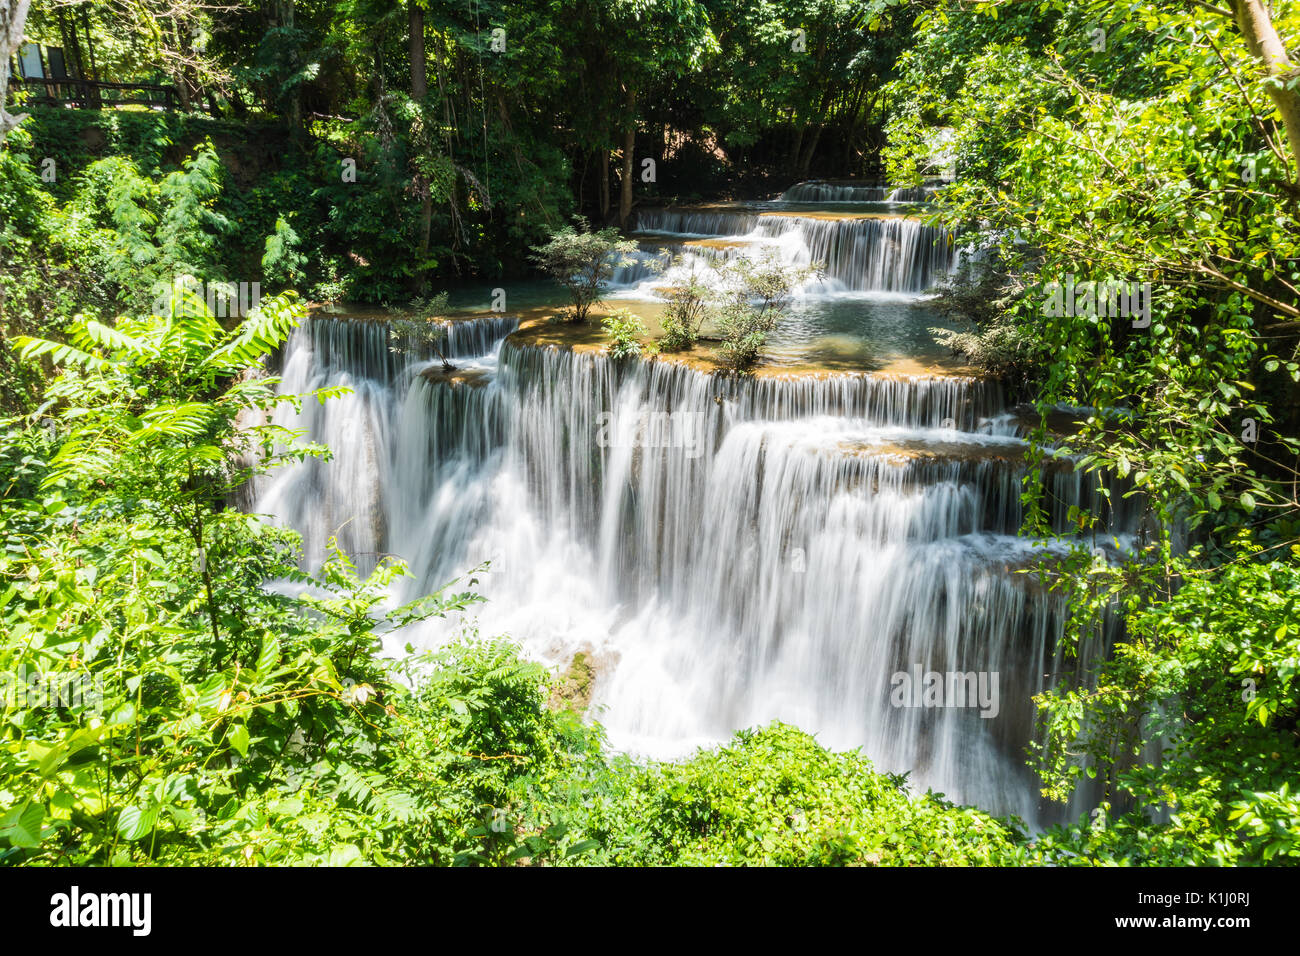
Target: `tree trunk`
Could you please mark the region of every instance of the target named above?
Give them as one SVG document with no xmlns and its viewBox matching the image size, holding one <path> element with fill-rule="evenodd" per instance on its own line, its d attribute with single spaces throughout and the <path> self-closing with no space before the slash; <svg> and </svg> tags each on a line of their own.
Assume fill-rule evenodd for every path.
<svg viewBox="0 0 1300 956">
<path fill-rule="evenodd" d="M 30 5 L 30 0 L 0 0 L 0 144 L 2 144 L 9 130 L 14 128 L 26 118 L 27 114 L 10 115 L 5 108 L 9 83 L 11 59 L 22 44 L 23 32 Z"/>
<path fill-rule="evenodd" d="M 1267 92 L 1281 115 L 1293 158 L 1297 165 L 1297 174 L 1300 175 L 1300 89 L 1286 87 L 1287 80 L 1295 81 L 1297 70 L 1279 36 L 1266 6 L 1259 0 L 1234 0 L 1233 6 L 1238 26 L 1252 54 L 1261 61 L 1269 76 L 1280 82 L 1268 84 Z"/>
<path fill-rule="evenodd" d="M 866 82 L 857 85 L 851 100 L 851 104 L 847 112 L 847 122 L 844 127 L 844 158 L 841 166 L 851 174 L 855 175 L 852 164 L 853 151 L 858 139 L 859 129 L 862 124 L 863 101 L 866 90 Z M 869 118 L 871 107 L 868 102 L 867 114 Z"/>
<path fill-rule="evenodd" d="M 98 82 L 102 80 L 97 67 L 90 27 L 89 8 L 82 8 L 82 25 L 85 42 L 85 48 L 89 57 L 90 73 L 88 78 Z"/>
<path fill-rule="evenodd" d="M 610 151 L 602 147 L 599 151 L 601 159 L 600 164 L 600 188 L 599 192 L 600 210 L 600 220 L 602 224 L 607 224 L 609 220 L 611 200 L 610 193 L 610 183 L 609 179 L 610 173 Z"/>
<path fill-rule="evenodd" d="M 288 122 L 291 139 L 296 143 L 301 144 L 305 139 L 305 129 L 303 120 L 302 93 L 302 83 L 297 83 L 289 93 L 288 112 Z M 278 7 L 280 26 L 288 30 L 293 30 L 295 23 L 295 0 L 280 0 Z M 295 54 L 295 61 L 299 60 Z"/>
<path fill-rule="evenodd" d="M 425 58 L 424 27 L 423 11 L 416 0 L 409 0 L 408 6 L 409 18 L 409 52 L 411 72 L 411 83 L 412 97 L 421 105 L 427 95 L 427 74 Z"/>
<path fill-rule="evenodd" d="M 581 153 L 582 161 L 578 179 L 577 198 L 577 207 L 580 212 L 584 211 L 586 198 L 585 195 L 585 183 L 586 177 L 590 163 L 590 154 L 586 153 Z"/>
<path fill-rule="evenodd" d="M 824 123 L 818 123 L 813 130 L 812 136 L 808 142 L 803 155 L 799 163 L 798 176 L 805 180 L 808 176 L 812 161 L 821 135 L 824 128 Z"/>
<path fill-rule="evenodd" d="M 227 101 L 234 116 L 238 120 L 245 120 L 248 115 L 248 107 L 237 88 L 233 87 L 229 89 L 227 96 Z"/>
<path fill-rule="evenodd" d="M 412 95 L 423 120 L 426 116 L 425 103 L 428 92 L 425 52 L 423 11 L 416 0 L 409 0 L 409 50 Z M 425 182 L 421 200 L 420 228 L 417 260 L 419 264 L 415 277 L 417 289 L 423 291 L 425 271 L 423 264 L 427 257 L 431 239 L 432 197 L 430 184 Z M 426 123 L 421 126 L 423 141 L 420 146 L 424 151 L 432 148 Z"/>
<path fill-rule="evenodd" d="M 635 111 L 637 94 L 634 89 L 629 88 L 626 95 L 626 125 L 624 133 L 624 141 L 622 163 L 622 173 L 619 212 L 619 225 L 624 228 L 632 210 L 632 181 L 636 130 Z"/>
<path fill-rule="evenodd" d="M 802 178 L 807 178 L 815 152 L 817 146 L 825 125 L 830 103 L 832 96 L 829 82 L 820 99 L 812 131 L 812 137 L 807 143 L 802 154 L 798 159 L 798 175 Z"/>
<path fill-rule="evenodd" d="M 191 107 L 190 90 L 186 79 L 184 63 L 171 67 L 170 72 L 178 97 L 181 111 L 189 114 Z M 170 25 L 173 48 L 179 55 L 184 48 L 176 22 L 173 20 Z"/>
<path fill-rule="evenodd" d="M 64 9 L 58 8 L 58 18 L 65 57 L 65 70 L 75 78 L 73 82 L 79 92 L 79 102 L 83 108 L 99 108 L 88 81 L 90 77 L 86 69 L 76 28 L 75 16 L 69 20 Z"/>
<path fill-rule="evenodd" d="M 797 129 L 789 155 L 786 162 L 786 167 L 790 175 L 797 175 L 799 158 L 802 151 L 802 145 L 805 133 L 806 125 L 806 121 L 801 121 Z"/>
</svg>

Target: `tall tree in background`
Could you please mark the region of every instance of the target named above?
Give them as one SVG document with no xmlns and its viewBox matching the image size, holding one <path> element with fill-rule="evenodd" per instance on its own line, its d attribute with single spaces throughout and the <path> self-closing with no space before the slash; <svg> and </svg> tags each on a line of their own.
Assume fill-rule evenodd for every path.
<svg viewBox="0 0 1300 956">
<path fill-rule="evenodd" d="M 614 0 L 606 8 L 607 21 L 602 36 L 613 38 L 615 73 L 609 78 L 621 101 L 621 108 L 615 115 L 616 127 L 621 145 L 619 225 L 626 226 L 633 205 L 634 157 L 640 103 L 642 108 L 647 97 L 664 93 L 672 81 L 685 76 L 698 69 L 705 55 L 718 49 L 705 8 L 694 0 Z"/>
<path fill-rule="evenodd" d="M 24 113 L 16 116 L 8 113 L 6 107 L 11 59 L 22 45 L 24 29 L 30 5 L 30 0 L 0 0 L 0 144 L 2 144 L 8 132 L 19 124 L 25 117 Z"/>
<path fill-rule="evenodd" d="M 411 71 L 411 92 L 418 115 L 416 122 L 420 123 L 422 131 L 428 112 L 427 105 L 428 87 L 425 57 L 424 14 L 420 0 L 408 0 L 409 30 L 409 55 Z M 421 205 L 418 256 L 421 263 L 427 259 L 430 243 L 433 203 L 432 194 L 426 183 L 420 190 Z M 417 283 L 423 285 L 422 277 L 417 277 Z"/>
<path fill-rule="evenodd" d="M 1267 77 L 1266 89 L 1280 116 L 1288 138 L 1293 160 L 1300 171 L 1300 73 L 1279 36 L 1270 11 L 1260 0 L 1231 0 L 1236 22 L 1249 50 L 1260 62 Z M 1226 16 L 1230 11 L 1219 10 Z"/>
</svg>

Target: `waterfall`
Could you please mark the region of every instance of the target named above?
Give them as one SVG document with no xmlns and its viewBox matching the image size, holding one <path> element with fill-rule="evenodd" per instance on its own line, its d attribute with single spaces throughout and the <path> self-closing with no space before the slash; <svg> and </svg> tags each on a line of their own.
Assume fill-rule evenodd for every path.
<svg viewBox="0 0 1300 956">
<path fill-rule="evenodd" d="M 284 392 L 348 385 L 343 398 L 279 408 L 276 421 L 334 449 L 332 460 L 307 459 L 258 479 L 252 508 L 302 532 L 304 566 L 319 566 L 333 537 L 368 571 L 384 553 L 403 557 L 412 572 L 393 586 L 392 602 L 416 599 L 475 570 L 473 588 L 487 599 L 471 616 L 429 620 L 389 636 L 387 650 L 439 646 L 467 626 L 515 638 L 532 658 L 563 668 L 581 651 L 595 670 L 591 708 L 616 748 L 672 759 L 774 718 L 794 723 L 834 748 L 861 748 L 884 770 L 909 773 L 913 785 L 1042 825 L 1080 813 L 1097 795 L 1085 785 L 1068 808 L 1043 805 L 1024 755 L 1035 734 L 1034 696 L 1070 676 L 1086 679 L 1100 650 L 1089 641 L 1078 657 L 1062 653 L 1065 602 L 1034 570 L 1085 543 L 1101 561 L 1133 548 L 1143 511 L 1128 482 L 1079 470 L 1073 457 L 1050 446 L 1031 464 L 1027 439 L 1037 420 L 1007 405 L 995 381 L 954 374 L 714 375 L 662 357 L 615 362 L 602 352 L 526 344 L 511 317 L 446 322 L 441 351 L 456 361 L 452 371 L 384 321 L 317 317 L 295 332 L 279 357 Z M 955 267 L 949 234 L 911 218 L 886 214 L 785 209 L 773 205 L 639 210 L 640 249 L 614 273 L 614 295 L 652 299 L 685 268 L 707 283 L 721 261 L 770 249 L 788 264 L 819 263 L 825 272 L 804 286 L 860 323 L 864 304 L 915 300 Z M 886 187 L 806 182 L 786 192 L 786 202 L 881 200 Z M 1023 488 L 1031 466 L 1041 476 L 1047 539 L 1024 538 Z M 1084 543 L 1073 538 L 1079 507 L 1099 515 L 1106 532 Z M 878 323 L 925 321 L 906 310 L 876 314 Z M 927 188 L 888 192 L 893 201 L 925 199 Z"/>
<path fill-rule="evenodd" d="M 882 202 L 897 203 L 921 203 L 929 201 L 936 187 L 930 184 L 917 187 L 890 187 L 886 185 L 872 184 L 833 183 L 814 180 L 797 184 L 786 190 L 780 197 L 780 202 L 805 204 Z"/>
<path fill-rule="evenodd" d="M 786 190 L 780 198 L 785 202 L 814 203 L 837 202 L 878 202 L 885 199 L 888 187 L 883 185 L 841 184 L 818 181 L 810 181 L 797 184 Z"/>
<path fill-rule="evenodd" d="M 909 218 L 830 218 L 782 214 L 778 215 L 728 211 L 652 209 L 637 213 L 637 231 L 678 239 L 729 238 L 736 240 L 738 250 L 746 244 L 776 248 L 783 262 L 800 265 L 816 263 L 824 266 L 824 278 L 818 287 L 825 291 L 862 291 L 918 293 L 927 291 L 955 267 L 956 252 L 946 231 Z M 634 265 L 616 273 L 615 284 L 653 286 L 655 269 L 652 255 L 644 253 Z M 735 249 L 707 247 L 669 243 L 668 252 L 687 252 L 703 269 L 718 258 L 737 253 Z"/>
<path fill-rule="evenodd" d="M 1026 572 L 1039 557 L 1064 554 L 1066 541 L 1018 538 L 1025 443 L 995 384 L 970 377 L 722 377 L 665 360 L 615 362 L 603 354 L 515 344 L 506 319 L 454 325 L 465 347 L 482 349 L 454 376 L 388 349 L 384 323 L 316 318 L 294 334 L 284 353 L 283 389 L 292 393 L 331 384 L 351 384 L 353 394 L 282 418 L 335 449 L 335 459 L 284 467 L 263 483 L 255 508 L 303 532 L 305 564 L 320 564 L 330 534 L 358 555 L 398 554 L 412 567 L 392 600 L 412 600 L 489 561 L 475 588 L 489 600 L 474 612 L 481 634 L 511 634 L 536 659 L 563 667 L 581 650 L 597 669 L 592 706 L 616 747 L 668 758 L 720 741 L 740 728 L 780 718 L 815 733 L 829 747 L 861 747 L 882 769 L 910 772 L 913 784 L 1040 824 L 1062 814 L 1040 806 L 1023 754 L 1033 735 L 1033 695 L 1092 661 L 1061 656 L 1062 600 Z M 1063 458 L 1045 467 L 1054 528 L 1066 533 L 1069 507 L 1096 504 L 1100 489 Z M 926 680 L 931 672 L 969 694 L 967 706 L 930 707 L 896 702 L 901 683 Z M 444 643 L 462 622 L 436 618 L 392 636 L 390 650 Z M 994 692 L 988 706 L 974 707 L 977 686 Z"/>
<path fill-rule="evenodd" d="M 314 567 L 324 558 L 329 537 L 333 535 L 364 571 L 372 569 L 387 537 L 388 520 L 383 504 L 388 495 L 395 458 L 392 429 L 395 418 L 394 394 L 407 387 L 423 363 L 413 364 L 408 351 L 393 341 L 387 321 L 313 317 L 293 332 L 282 353 L 280 392 L 302 396 L 319 388 L 341 386 L 353 389 L 351 394 L 325 404 L 305 400 L 299 409 L 280 409 L 274 422 L 329 447 L 333 456 L 327 461 L 311 458 L 257 479 L 251 491 L 254 511 L 271 515 L 301 533 L 308 564 Z M 447 332 L 442 351 L 452 359 L 484 355 L 518 327 L 518 319 L 501 317 L 442 323 Z"/>
<path fill-rule="evenodd" d="M 927 202 L 935 191 L 935 187 L 928 185 L 917 187 L 898 187 L 889 192 L 886 201 L 900 203 L 920 203 Z"/>
</svg>

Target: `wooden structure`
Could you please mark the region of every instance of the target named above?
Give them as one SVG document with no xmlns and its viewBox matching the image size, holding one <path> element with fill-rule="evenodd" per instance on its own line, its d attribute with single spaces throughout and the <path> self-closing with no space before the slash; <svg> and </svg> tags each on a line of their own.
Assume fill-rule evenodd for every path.
<svg viewBox="0 0 1300 956">
<path fill-rule="evenodd" d="M 10 85 L 26 89 L 31 93 L 28 103 L 95 109 L 111 108 L 121 105 L 139 105 L 154 109 L 171 110 L 178 108 L 179 95 L 171 84 L 113 82 L 104 80 L 99 74 L 90 33 L 88 14 L 83 12 L 80 23 L 60 9 L 58 19 L 62 47 L 28 43 L 19 48 L 10 75 Z"/>
<path fill-rule="evenodd" d="M 47 75 L 11 77 L 11 85 L 18 85 L 34 92 L 27 102 L 32 104 L 61 105 L 74 108 L 97 109 L 110 108 L 121 105 L 141 105 L 156 109 L 175 110 L 178 98 L 175 88 L 169 85 L 136 83 L 122 83 L 87 79 L 52 72 Z M 48 52 L 61 52 L 56 48 L 47 48 Z"/>
</svg>

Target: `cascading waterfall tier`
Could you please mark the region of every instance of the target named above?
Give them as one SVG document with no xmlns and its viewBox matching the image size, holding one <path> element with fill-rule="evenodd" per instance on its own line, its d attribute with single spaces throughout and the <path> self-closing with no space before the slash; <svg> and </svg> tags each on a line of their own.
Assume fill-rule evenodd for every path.
<svg viewBox="0 0 1300 956">
<path fill-rule="evenodd" d="M 933 195 L 936 187 L 927 185 L 916 187 L 898 187 L 889 192 L 886 198 L 887 202 L 910 203 L 921 203 L 929 201 Z"/>
<path fill-rule="evenodd" d="M 271 515 L 300 532 L 308 565 L 319 565 L 331 537 L 356 560 L 362 571 L 373 567 L 387 537 L 388 519 L 384 505 L 394 460 L 393 435 L 394 397 L 410 388 L 425 357 L 411 350 L 407 341 L 392 336 L 390 323 L 381 320 L 316 317 L 307 320 L 292 334 L 280 357 L 281 392 L 298 396 L 325 387 L 343 386 L 352 389 L 352 394 L 323 405 L 313 401 L 303 402 L 300 411 L 280 410 L 276 422 L 327 446 L 333 455 L 328 462 L 312 458 L 257 479 L 251 492 L 254 511 Z M 460 359 L 487 354 L 519 326 L 518 318 L 504 317 L 446 322 L 442 351 L 450 358 Z"/>
<path fill-rule="evenodd" d="M 881 184 L 856 184 L 834 183 L 813 180 L 796 184 L 785 191 L 780 198 L 785 202 L 810 203 L 843 202 L 877 202 L 885 200 L 890 191 L 889 187 Z"/>
<path fill-rule="evenodd" d="M 296 330 L 288 349 L 290 355 L 306 352 L 309 364 L 319 372 L 342 371 L 380 381 L 391 381 L 411 364 L 409 337 L 393 336 L 391 323 L 382 319 L 316 317 Z M 519 319 L 502 316 L 482 319 L 437 322 L 446 335 L 439 347 L 448 358 L 471 358 L 487 354 L 494 345 L 519 327 Z"/>
<path fill-rule="evenodd" d="M 302 532 L 306 563 L 319 564 L 331 534 L 357 555 L 398 554 L 413 569 L 392 600 L 412 600 L 488 562 L 475 587 L 489 600 L 475 612 L 482 634 L 510 634 L 535 658 L 563 667 L 581 650 L 596 664 L 593 706 L 616 747 L 668 758 L 725 739 L 737 729 L 782 718 L 836 747 L 862 747 L 883 769 L 911 772 L 914 784 L 1040 824 L 1061 816 L 1040 806 L 1023 754 L 1033 735 L 1033 695 L 1092 660 L 1061 656 L 1062 602 L 1029 572 L 1040 557 L 1064 554 L 1065 543 L 1017 538 L 1025 450 L 995 384 L 977 378 L 850 375 L 741 378 L 708 374 L 668 360 L 617 362 L 600 353 L 515 344 L 509 319 L 455 324 L 459 372 L 391 352 L 384 323 L 316 318 L 295 334 L 284 354 L 283 388 L 298 392 L 330 384 L 351 384 L 352 395 L 285 416 L 282 422 L 332 446 L 335 459 L 286 467 L 263 482 L 256 507 Z M 1069 507 L 1095 503 L 1098 487 L 1061 459 L 1046 466 L 1054 525 L 1065 532 Z M 447 641 L 461 622 L 434 619 L 394 636 L 392 650 Z M 923 681 L 936 673 L 949 706 L 927 706 L 920 687 L 904 701 L 900 685 Z"/>
<path fill-rule="evenodd" d="M 928 290 L 955 268 L 956 252 L 946 231 L 909 218 L 829 218 L 783 214 L 777 215 L 711 210 L 646 209 L 637 213 L 637 231 L 678 238 L 732 238 L 750 245 L 761 244 L 775 247 L 783 261 L 796 265 L 820 264 L 832 288 L 853 291 L 921 293 Z M 650 255 L 642 255 L 634 264 L 615 274 L 615 285 L 626 286 L 644 281 L 657 270 Z M 730 249 L 670 244 L 669 252 L 685 252 L 708 262 L 736 253 Z"/>
<path fill-rule="evenodd" d="M 928 201 L 934 194 L 936 187 L 932 185 L 924 185 L 916 187 L 892 187 L 880 184 L 839 183 L 814 180 L 797 184 L 786 190 L 780 197 L 780 201 L 788 203 L 860 203 L 869 202 L 920 203 Z"/>
</svg>

